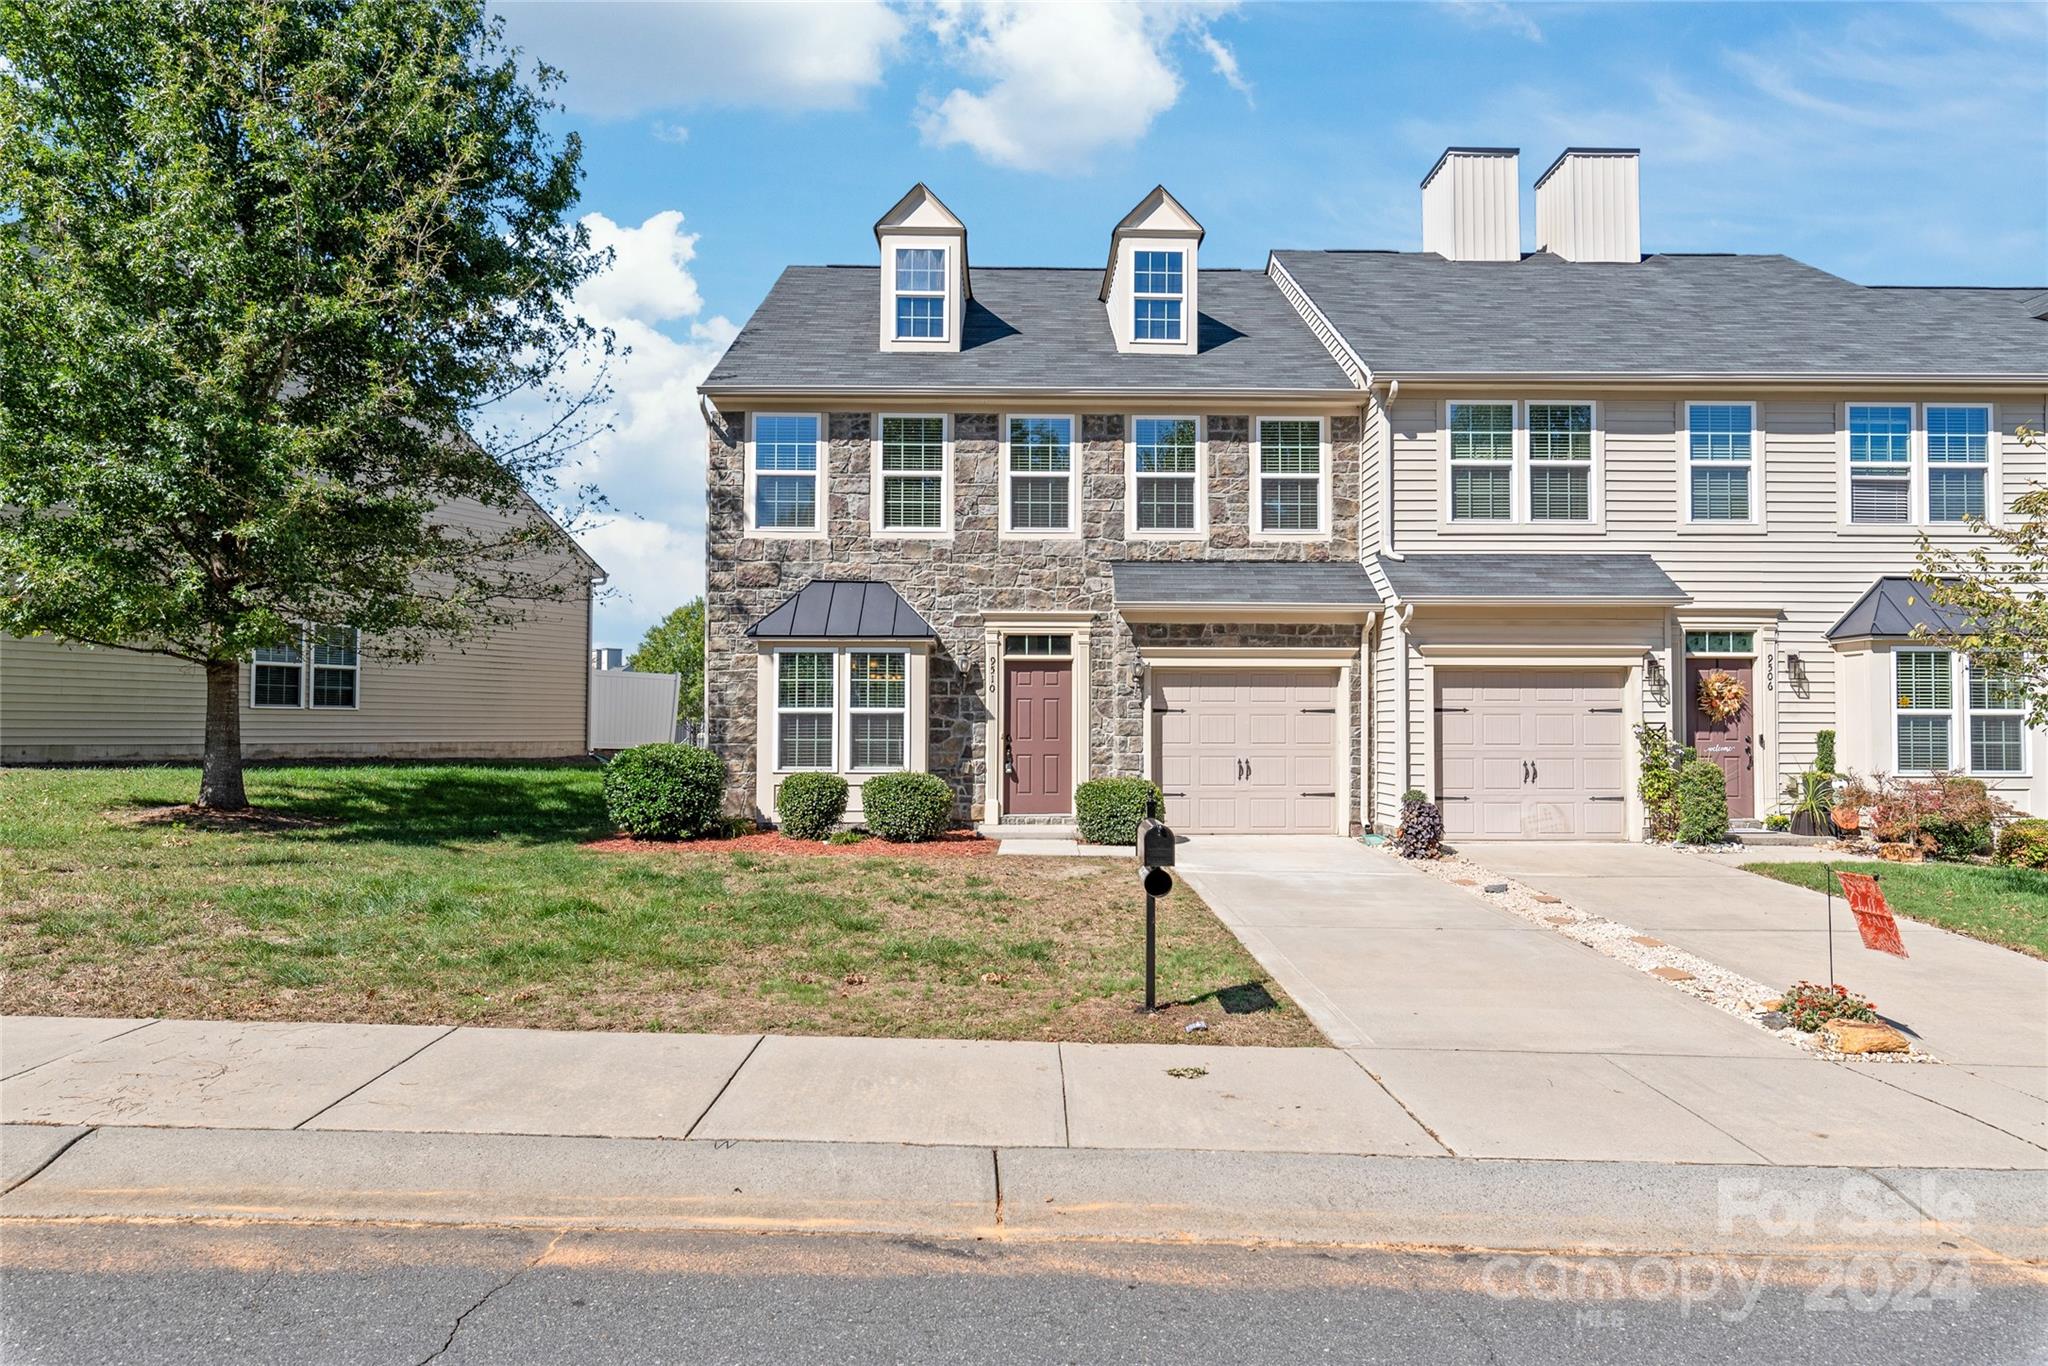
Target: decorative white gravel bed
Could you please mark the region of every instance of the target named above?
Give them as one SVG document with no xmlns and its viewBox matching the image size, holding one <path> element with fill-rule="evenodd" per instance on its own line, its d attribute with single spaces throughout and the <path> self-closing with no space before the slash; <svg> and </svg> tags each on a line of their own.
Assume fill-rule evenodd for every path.
<svg viewBox="0 0 2048 1366">
<path fill-rule="evenodd" d="M 1937 1063 L 1939 1059 L 1908 1038 L 1908 1053 L 1843 1054 L 1828 1046 L 1824 1033 L 1809 1034 L 1793 1028 L 1772 1029 L 1763 1022 L 1767 1012 L 1762 1003 L 1779 998 L 1783 986 L 1769 986 L 1669 944 L 1628 925 L 1579 910 L 1561 900 L 1539 892 L 1458 855 L 1448 853 L 1436 860 L 1402 860 L 1409 866 L 1448 883 L 1461 886 L 1483 900 L 1611 957 L 1742 1020 L 1802 1051 L 1838 1061 Z M 1674 969 L 1691 975 L 1681 981 L 1655 974 L 1657 968 Z M 1400 858 L 1389 846 L 1378 846 L 1384 857 Z M 1486 890 L 1505 885 L 1506 891 Z"/>
</svg>

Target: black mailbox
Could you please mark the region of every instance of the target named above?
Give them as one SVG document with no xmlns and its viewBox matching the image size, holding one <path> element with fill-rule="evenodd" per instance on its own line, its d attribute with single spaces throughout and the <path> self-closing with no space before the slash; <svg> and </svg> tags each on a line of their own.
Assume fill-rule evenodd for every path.
<svg viewBox="0 0 2048 1366">
<path fill-rule="evenodd" d="M 1161 821 L 1148 816 L 1140 821 L 1136 835 L 1136 856 L 1141 866 L 1152 868 L 1172 867 L 1175 862 L 1175 838 L 1172 830 Z"/>
</svg>

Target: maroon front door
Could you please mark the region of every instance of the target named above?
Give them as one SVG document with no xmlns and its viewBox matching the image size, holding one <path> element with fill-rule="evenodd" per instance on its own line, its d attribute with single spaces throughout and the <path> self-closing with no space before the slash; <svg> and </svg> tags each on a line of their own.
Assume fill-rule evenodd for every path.
<svg viewBox="0 0 2048 1366">
<path fill-rule="evenodd" d="M 1071 661 L 1010 662 L 1005 673 L 1004 713 L 1005 733 L 1003 808 L 1006 814 L 1065 814 L 1072 810 Z"/>
<path fill-rule="evenodd" d="M 1755 698 L 1752 660 L 1734 658 L 1688 657 L 1686 675 L 1687 735 L 1698 756 L 1716 764 L 1724 771 L 1729 815 L 1734 818 L 1754 817 L 1754 720 Z M 1699 703 L 1699 681 L 1702 674 L 1717 670 L 1728 673 L 1744 686 L 1748 697 L 1738 714 L 1724 721 L 1711 721 L 1701 714 Z"/>
</svg>

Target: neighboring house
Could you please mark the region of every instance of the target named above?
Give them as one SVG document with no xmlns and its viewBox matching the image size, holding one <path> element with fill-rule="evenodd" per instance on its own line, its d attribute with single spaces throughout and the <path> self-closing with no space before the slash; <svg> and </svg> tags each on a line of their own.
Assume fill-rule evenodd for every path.
<svg viewBox="0 0 2048 1366">
<path fill-rule="evenodd" d="M 1076 782 L 1114 773 L 1159 779 L 1172 824 L 1193 831 L 1337 831 L 1392 824 L 1409 786 L 1440 799 L 1451 833 L 1516 838 L 1638 838 L 1634 723 L 1662 725 L 1724 766 L 1734 815 L 1760 817 L 1831 726 L 1843 765 L 1865 773 L 1970 770 L 2031 811 L 2048 811 L 2048 737 L 2025 728 L 1998 680 L 1912 638 L 1916 540 L 1962 541 L 2048 468 L 2013 438 L 2048 417 L 2048 295 L 2019 289 L 1868 289 L 1778 256 L 1642 256 L 1633 151 L 1569 151 L 1537 182 L 1537 254 L 1522 254 L 1514 151 L 1452 149 L 1423 181 L 1424 252 L 1276 252 L 1263 273 L 1198 268 L 1203 229 L 1162 187 L 1114 228 L 1105 270 L 974 269 L 962 223 L 919 185 L 876 224 L 881 268 L 789 268 L 709 377 L 708 732 L 760 814 L 789 771 L 929 769 L 955 785 L 963 815 L 989 823 L 1070 820 Z M 1708 724 L 1691 704 L 1706 668 L 1746 680 L 1751 702 L 1733 723 Z"/>
<path fill-rule="evenodd" d="M 563 595 L 526 606 L 522 620 L 434 650 L 425 660 L 409 663 L 379 659 L 376 640 L 345 625 L 311 625 L 293 647 L 260 651 L 243 669 L 241 730 L 244 756 L 251 759 L 445 758 L 558 758 L 584 755 L 588 748 L 592 589 L 605 573 L 563 533 L 560 548 L 547 562 L 567 587 Z M 196 760 L 203 748 L 204 678 L 200 666 L 160 656 L 0 635 L 0 764 Z M 475 504 L 451 515 L 483 520 L 496 515 Z"/>
</svg>

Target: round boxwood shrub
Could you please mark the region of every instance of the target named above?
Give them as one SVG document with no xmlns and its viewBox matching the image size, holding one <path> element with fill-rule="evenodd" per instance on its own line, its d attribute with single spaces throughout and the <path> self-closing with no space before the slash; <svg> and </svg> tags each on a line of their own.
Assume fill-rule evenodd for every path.
<svg viewBox="0 0 2048 1366">
<path fill-rule="evenodd" d="M 782 833 L 796 839 L 824 840 L 832 833 L 845 812 L 849 789 L 845 779 L 835 774 L 818 772 L 795 773 L 782 780 L 776 791 L 775 803 Z"/>
<path fill-rule="evenodd" d="M 947 828 L 953 807 L 953 792 L 943 780 L 929 773 L 905 772 L 877 775 L 862 784 L 862 824 L 869 832 L 891 842 L 917 842 L 935 838 Z"/>
<path fill-rule="evenodd" d="M 1144 818 L 1148 801 L 1153 802 L 1155 813 L 1163 819 L 1165 802 L 1157 785 L 1141 777 L 1096 778 L 1080 785 L 1075 794 L 1075 805 L 1079 838 L 1086 843 L 1104 845 L 1135 845 L 1137 824 Z"/>
<path fill-rule="evenodd" d="M 1995 862 L 2002 865 L 2034 869 L 2048 869 L 2048 819 L 2029 818 L 2014 821 L 2000 831 L 1996 842 Z"/>
<path fill-rule="evenodd" d="M 720 810 L 726 778 L 724 764 L 710 750 L 682 744 L 655 743 L 624 750 L 613 757 L 605 769 L 602 787 L 608 815 L 615 828 L 639 839 L 685 839 L 722 831 L 725 824 Z"/>
<path fill-rule="evenodd" d="M 1690 844 L 1713 844 L 1723 842 L 1728 836 L 1729 820 L 1726 799 L 1726 775 L 1718 765 L 1708 760 L 1693 758 L 1684 762 L 1679 769 L 1677 789 L 1678 812 L 1677 841 Z"/>
</svg>

